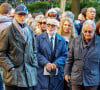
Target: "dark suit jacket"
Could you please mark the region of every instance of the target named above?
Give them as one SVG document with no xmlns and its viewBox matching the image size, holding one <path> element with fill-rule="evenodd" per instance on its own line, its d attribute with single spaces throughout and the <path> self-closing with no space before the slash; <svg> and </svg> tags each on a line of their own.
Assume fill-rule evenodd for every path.
<svg viewBox="0 0 100 90">
<path fill-rule="evenodd" d="M 49 77 L 43 75 L 43 70 L 45 65 L 50 62 L 56 64 L 56 65 L 58 68 L 58 77 L 57 75 L 55 80 L 56 81 L 52 82 L 52 86 L 54 83 L 56 87 L 56 82 L 57 84 L 58 82 L 56 79 L 61 80 L 63 81 L 64 69 L 64 67 L 66 60 L 68 52 L 68 51 L 65 39 L 61 36 L 57 34 L 56 35 L 55 45 L 54 54 L 52 57 L 51 52 L 51 48 L 49 38 L 47 32 L 44 32 L 44 33 L 37 35 L 36 40 L 37 38 L 37 48 L 38 52 L 37 56 L 39 65 L 38 72 L 38 79 L 39 83 L 37 83 L 43 85 L 41 86 L 46 88 L 44 89 L 48 88 L 48 85 L 50 85 L 48 81 L 49 79 Z M 63 89 L 58 89 L 56 88 L 56 90 L 61 90 Z M 52 81 L 53 77 L 49 80 Z M 51 89 L 54 90 L 55 90 L 55 89 Z M 54 60 L 51 60 L 52 59 Z"/>
</svg>

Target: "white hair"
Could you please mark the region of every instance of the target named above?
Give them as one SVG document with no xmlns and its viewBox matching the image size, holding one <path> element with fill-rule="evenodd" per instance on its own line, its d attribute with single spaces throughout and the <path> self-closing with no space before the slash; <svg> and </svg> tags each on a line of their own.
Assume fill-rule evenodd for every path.
<svg viewBox="0 0 100 90">
<path fill-rule="evenodd" d="M 85 25 L 92 26 L 94 31 L 95 31 L 96 27 L 95 22 L 91 20 L 86 20 L 83 24 L 82 31 L 82 33 Z"/>
<path fill-rule="evenodd" d="M 50 23 L 55 22 L 55 25 L 59 26 L 59 21 L 55 19 L 53 19 L 47 18 L 47 24 Z"/>
<path fill-rule="evenodd" d="M 74 15 L 71 11 L 67 11 L 63 13 L 62 16 L 63 17 L 72 18 L 70 19 L 74 20 Z"/>
</svg>

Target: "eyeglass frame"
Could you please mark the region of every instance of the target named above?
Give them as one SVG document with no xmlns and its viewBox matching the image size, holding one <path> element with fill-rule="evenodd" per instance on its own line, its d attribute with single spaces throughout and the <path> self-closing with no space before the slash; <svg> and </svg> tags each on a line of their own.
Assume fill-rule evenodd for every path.
<svg viewBox="0 0 100 90">
<path fill-rule="evenodd" d="M 58 25 L 50 24 L 48 22 L 47 27 L 52 27 L 53 28 L 57 26 Z"/>
</svg>

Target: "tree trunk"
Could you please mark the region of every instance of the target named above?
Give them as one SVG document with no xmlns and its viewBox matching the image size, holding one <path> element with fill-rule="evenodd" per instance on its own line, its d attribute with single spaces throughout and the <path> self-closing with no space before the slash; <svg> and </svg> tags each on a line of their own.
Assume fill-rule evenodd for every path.
<svg viewBox="0 0 100 90">
<path fill-rule="evenodd" d="M 9 0 L 5 0 L 6 4 L 8 1 Z"/>
<path fill-rule="evenodd" d="M 65 10 L 65 8 L 66 0 L 60 0 L 60 9 L 61 9 L 60 13 L 62 14 Z"/>
<path fill-rule="evenodd" d="M 72 0 L 72 2 L 71 6 L 72 4 L 71 9 L 72 11 L 75 15 L 75 19 L 77 19 L 80 11 L 80 0 Z"/>
</svg>

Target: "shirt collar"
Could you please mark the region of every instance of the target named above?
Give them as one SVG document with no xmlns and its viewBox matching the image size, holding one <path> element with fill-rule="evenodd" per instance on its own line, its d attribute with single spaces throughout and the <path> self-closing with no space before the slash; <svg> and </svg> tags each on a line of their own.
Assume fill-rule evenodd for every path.
<svg viewBox="0 0 100 90">
<path fill-rule="evenodd" d="M 55 39 L 55 35 L 51 36 L 48 34 L 49 39 L 51 39 L 52 36 L 54 40 Z"/>
</svg>

